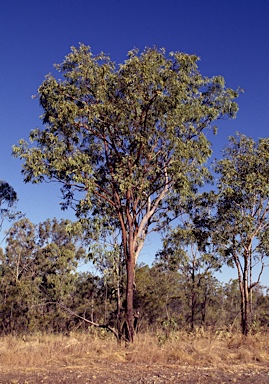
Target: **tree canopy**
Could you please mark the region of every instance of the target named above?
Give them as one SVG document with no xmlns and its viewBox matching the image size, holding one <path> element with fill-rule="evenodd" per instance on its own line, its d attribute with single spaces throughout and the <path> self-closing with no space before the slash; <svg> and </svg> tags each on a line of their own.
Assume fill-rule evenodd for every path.
<svg viewBox="0 0 269 384">
<path fill-rule="evenodd" d="M 42 118 L 45 128 L 33 130 L 30 134 L 30 146 L 23 140 L 13 149 L 14 155 L 24 160 L 23 173 L 25 182 L 59 181 L 62 185 L 63 207 L 73 206 L 78 216 L 101 215 L 121 229 L 122 241 L 127 268 L 127 319 L 131 329 L 134 275 L 134 268 L 146 237 L 151 229 L 156 230 L 165 224 L 174 207 L 171 198 L 175 202 L 183 196 L 190 193 L 208 177 L 208 170 L 203 165 L 211 153 L 210 144 L 203 132 L 221 117 L 235 117 L 237 109 L 236 99 L 238 92 L 225 87 L 224 77 L 216 76 L 209 78 L 201 75 L 197 67 L 198 56 L 173 51 L 167 56 L 164 49 L 148 48 L 140 53 L 135 49 L 128 53 L 128 57 L 123 64 L 117 65 L 104 53 L 94 56 L 89 47 L 80 44 L 80 48 L 74 48 L 61 64 L 55 66 L 62 76 L 58 81 L 52 74 L 48 75 L 38 90 L 38 97 L 44 112 Z M 83 192 L 82 196 L 78 196 L 77 192 Z"/>
<path fill-rule="evenodd" d="M 241 296 L 242 314 L 242 330 L 244 334 L 248 333 L 251 323 L 251 302 L 252 288 L 258 284 L 265 265 L 265 257 L 269 255 L 269 175 L 268 171 L 269 163 L 269 138 L 260 139 L 257 143 L 251 138 L 241 134 L 237 135 L 229 138 L 229 145 L 223 150 L 223 158 L 216 163 L 215 169 L 219 175 L 218 186 L 217 212 L 215 218 L 212 234 L 213 241 L 216 245 L 217 249 L 227 262 L 234 265 L 237 270 Z M 259 273 L 254 277 L 253 270 L 255 266 Z"/>
</svg>

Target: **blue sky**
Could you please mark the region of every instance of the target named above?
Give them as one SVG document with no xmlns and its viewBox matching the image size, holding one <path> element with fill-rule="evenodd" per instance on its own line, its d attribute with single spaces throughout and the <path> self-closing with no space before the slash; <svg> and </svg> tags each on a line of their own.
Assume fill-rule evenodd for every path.
<svg viewBox="0 0 269 384">
<path fill-rule="evenodd" d="M 0 149 L 0 178 L 10 183 L 16 190 L 19 196 L 18 208 L 31 220 L 37 223 L 49 217 L 73 217 L 70 212 L 62 212 L 59 206 L 60 198 L 59 185 L 25 185 L 20 174 L 20 160 L 11 158 L 11 147 L 21 138 L 27 139 L 31 129 L 41 125 L 39 118 L 42 112 L 38 105 L 38 101 L 30 97 L 35 94 L 45 75 L 53 70 L 53 64 L 62 62 L 64 56 L 68 54 L 72 45 L 78 46 L 80 42 L 92 47 L 93 53 L 106 52 L 118 63 L 125 60 L 127 52 L 134 47 L 142 49 L 146 46 L 164 47 L 168 51 L 179 51 L 198 55 L 201 59 L 199 66 L 201 73 L 206 76 L 223 75 L 228 87 L 245 89 L 238 99 L 240 109 L 236 120 L 220 122 L 218 135 L 212 140 L 214 156 L 218 156 L 228 137 L 238 131 L 255 138 L 268 136 L 269 90 L 269 0 L 97 0 L 11 0 L 0 2 L 0 130 L 1 134 Z M 152 261 L 155 249 L 159 244 L 154 239 L 148 241 L 148 245 L 142 253 L 143 261 Z"/>
</svg>

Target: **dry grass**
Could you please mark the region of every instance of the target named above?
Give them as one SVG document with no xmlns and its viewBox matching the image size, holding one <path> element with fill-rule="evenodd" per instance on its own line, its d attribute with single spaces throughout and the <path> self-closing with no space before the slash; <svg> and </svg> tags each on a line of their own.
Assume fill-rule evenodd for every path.
<svg viewBox="0 0 269 384">
<path fill-rule="evenodd" d="M 198 332 L 194 334 L 189 334 L 182 332 L 175 333 L 168 339 L 161 335 L 139 334 L 135 343 L 127 347 L 118 345 L 113 337 L 94 334 L 73 334 L 69 337 L 61 335 L 38 335 L 21 338 L 10 336 L 0 338 L 0 356 L 2 368 L 24 368 L 39 367 L 90 366 L 95 366 L 100 363 L 105 364 L 121 362 L 150 365 L 155 364 L 178 364 L 199 367 L 229 368 L 233 365 L 244 365 L 245 367 L 268 366 L 269 362 L 269 334 L 256 334 L 244 339 L 241 335 L 227 333 L 223 334 Z"/>
</svg>

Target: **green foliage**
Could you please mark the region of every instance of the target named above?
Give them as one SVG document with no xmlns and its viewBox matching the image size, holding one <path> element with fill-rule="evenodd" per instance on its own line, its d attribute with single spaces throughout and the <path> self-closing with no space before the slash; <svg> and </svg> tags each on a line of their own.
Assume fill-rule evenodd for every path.
<svg viewBox="0 0 269 384">
<path fill-rule="evenodd" d="M 242 331 L 246 335 L 251 327 L 252 315 L 252 289 L 258 284 L 265 265 L 265 257 L 269 255 L 269 175 L 268 171 L 269 161 L 269 138 L 261 139 L 257 142 L 243 135 L 238 134 L 234 137 L 229 137 L 230 144 L 224 151 L 223 159 L 216 163 L 215 170 L 219 173 L 217 211 L 216 218 L 214 222 L 215 228 L 212 238 L 218 251 L 229 265 L 233 265 L 237 268 L 239 285 L 241 294 L 242 320 Z M 253 281 L 253 270 L 254 266 L 259 269 L 256 281 Z"/>
<path fill-rule="evenodd" d="M 217 207 L 218 208 L 215 225 L 217 230 L 214 233 L 214 241 L 218 245 L 218 249 L 226 258 L 234 263 L 239 262 L 241 271 L 247 268 L 249 273 L 252 266 L 252 262 L 261 262 L 261 272 L 264 264 L 264 257 L 269 255 L 268 231 L 269 229 L 269 175 L 268 171 L 269 161 L 269 139 L 260 139 L 257 143 L 252 139 L 240 134 L 230 138 L 230 145 L 224 150 L 224 158 L 216 163 L 215 169 L 220 175 L 218 185 L 219 193 Z"/>
<path fill-rule="evenodd" d="M 126 263 L 127 280 L 126 289 L 126 312 L 130 340 L 133 340 L 133 293 L 135 265 L 148 233 L 163 228 L 177 213 L 173 202 L 193 193 L 210 175 L 204 164 L 211 153 L 210 143 L 204 134 L 205 129 L 212 126 L 213 122 L 223 117 L 234 118 L 237 111 L 237 92 L 225 87 L 224 79 L 220 76 L 210 78 L 202 76 L 198 69 L 196 56 L 175 52 L 166 55 L 165 50 L 147 48 L 139 54 L 138 50 L 130 51 L 124 63 L 117 66 L 104 53 L 94 56 L 88 46 L 80 45 L 79 49 L 74 46 L 63 62 L 54 68 L 62 75 L 60 80 L 49 74 L 38 90 L 38 99 L 44 112 L 42 118 L 45 129 L 34 129 L 30 134 L 30 145 L 23 140 L 13 147 L 13 155 L 23 160 L 23 173 L 25 182 L 39 183 L 45 181 L 57 181 L 62 184 L 63 208 L 73 206 L 78 217 L 103 217 L 94 224 L 103 228 L 105 219 L 109 228 L 113 226 L 121 231 L 120 243 Z"/>
<path fill-rule="evenodd" d="M 206 224 L 209 219 L 209 198 L 215 199 L 211 193 L 205 193 L 200 195 L 198 194 L 194 197 L 188 197 L 182 204 L 178 204 L 178 211 L 182 212 L 180 216 L 180 224 L 175 228 L 168 231 L 163 241 L 163 248 L 156 254 L 156 264 L 165 271 L 178 271 L 180 275 L 180 281 L 182 285 L 181 295 L 178 295 L 178 305 L 183 302 L 185 303 L 184 313 L 185 319 L 190 325 L 193 330 L 195 326 L 206 324 L 208 319 L 208 308 L 211 302 L 215 302 L 215 297 L 211 293 L 217 291 L 217 281 L 213 278 L 213 273 L 221 268 L 221 262 L 215 257 L 212 246 L 208 241 L 207 229 Z M 212 323 L 212 315 L 210 315 L 210 320 Z"/>
<path fill-rule="evenodd" d="M 145 323 L 156 329 L 165 322 L 170 320 L 175 312 L 173 306 L 175 298 L 179 296 L 179 289 L 178 285 L 179 279 L 179 275 L 175 272 L 168 273 L 163 271 L 156 266 L 150 267 L 146 265 L 137 266 L 136 273 L 136 287 L 134 304 L 135 309 L 139 310 L 141 317 Z"/>
<path fill-rule="evenodd" d="M 17 194 L 11 185 L 6 182 L 2 180 L 0 180 L 0 229 L 2 228 L 3 222 L 6 219 L 10 220 L 9 221 L 13 220 L 17 217 L 18 217 L 20 213 L 14 211 L 14 208 L 17 201 Z"/>
<path fill-rule="evenodd" d="M 84 191 L 84 197 L 74 206 L 78 215 L 90 213 L 115 220 L 122 230 L 132 234 L 135 243 L 136 259 L 143 243 L 149 226 L 158 223 L 157 228 L 161 225 L 164 212 L 173 208 L 166 205 L 165 200 L 173 192 L 182 195 L 189 193 L 196 184 L 200 184 L 209 174 L 202 165 L 211 152 L 209 143 L 202 132 L 215 120 L 225 116 L 235 117 L 237 106 L 234 100 L 237 96 L 237 92 L 226 88 L 222 77 L 206 78 L 199 73 L 197 65 L 198 57 L 181 53 L 171 53 L 166 58 L 165 51 L 147 48 L 141 54 L 136 50 L 129 52 L 128 59 L 117 67 L 104 53 L 94 56 L 88 46 L 81 45 L 78 49 L 73 47 L 71 52 L 60 65 L 55 66 L 62 76 L 63 80 L 58 80 L 49 74 L 38 90 L 38 97 L 44 112 L 42 117 L 45 129 L 31 131 L 30 140 L 35 146 L 31 147 L 23 140 L 13 148 L 14 155 L 24 160 L 23 169 L 25 182 L 41 182 L 45 180 L 56 180 L 63 184 L 63 208 L 72 204 L 77 191 Z M 130 252 L 130 245 L 124 234 L 125 250 Z"/>
<path fill-rule="evenodd" d="M 36 328 L 38 324 L 44 329 L 48 328 L 53 329 L 54 320 L 59 325 L 59 319 L 63 319 L 67 316 L 56 307 L 52 302 L 68 304 L 72 294 L 75 290 L 77 261 L 85 253 L 77 245 L 78 236 L 68 234 L 66 227 L 70 222 L 64 219 L 59 222 L 55 219 L 46 221 L 36 226 L 27 219 L 22 219 L 12 225 L 7 234 L 5 251 L 1 255 L 1 298 L 0 307 L 2 323 L 0 327 L 6 331 L 16 331 L 21 332 L 26 329 Z"/>
<path fill-rule="evenodd" d="M 158 263 L 152 267 L 145 265 L 138 266 L 136 270 L 136 278 L 135 307 L 141 314 L 139 329 L 144 330 L 151 329 L 158 333 L 159 340 L 164 342 L 172 335 L 174 330 L 183 329 L 195 331 L 198 328 L 209 328 L 212 330 L 222 329 L 235 330 L 240 330 L 240 291 L 236 279 L 225 284 L 221 284 L 211 273 L 197 273 L 194 280 L 185 270 L 184 272 L 166 269 Z M 259 297 L 259 303 L 255 298 L 255 314 L 257 322 L 265 318 L 262 304 L 266 299 L 262 291 Z"/>
<path fill-rule="evenodd" d="M 0 180 L 0 206 L 1 206 L 5 203 L 6 203 L 8 207 L 12 206 L 17 199 L 17 195 L 14 189 L 6 182 L 2 180 Z"/>
</svg>

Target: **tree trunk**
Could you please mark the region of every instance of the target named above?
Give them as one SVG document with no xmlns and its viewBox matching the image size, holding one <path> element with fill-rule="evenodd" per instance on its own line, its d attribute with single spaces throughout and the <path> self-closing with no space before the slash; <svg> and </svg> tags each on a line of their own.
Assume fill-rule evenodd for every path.
<svg viewBox="0 0 269 384">
<path fill-rule="evenodd" d="M 239 260 L 239 259 L 236 253 L 233 254 L 233 259 L 236 265 L 238 273 L 238 279 L 240 292 L 241 302 L 241 326 L 242 334 L 246 336 L 249 332 L 249 309 L 250 307 L 248 291 L 248 269 L 249 265 L 248 263 L 249 259 L 248 258 L 248 254 L 244 254 L 244 269 L 242 274 L 242 271 L 241 266 Z"/>
<path fill-rule="evenodd" d="M 121 300 L 120 283 L 119 278 L 118 276 L 117 287 L 117 329 L 118 335 L 117 339 L 118 343 L 120 343 L 121 337 L 121 332 L 122 332 L 121 328 L 122 322 L 121 313 L 122 305 Z"/>
<path fill-rule="evenodd" d="M 243 276 L 243 281 L 239 284 L 240 288 L 241 304 L 241 323 L 242 335 L 247 336 L 249 332 L 249 316 L 250 310 L 249 312 L 250 307 L 248 291 L 248 281 L 245 276 L 245 273 Z"/>
<path fill-rule="evenodd" d="M 244 320 L 242 325 L 242 332 L 246 337 L 249 332 L 249 307 L 250 307 L 248 291 L 248 280 L 246 274 L 247 273 L 244 273 L 243 280 L 244 302 Z"/>
<path fill-rule="evenodd" d="M 196 305 L 196 297 L 195 280 L 195 272 L 193 267 L 191 275 L 192 280 L 192 284 L 191 301 L 191 329 L 193 332 L 194 328 L 195 315 Z"/>
<path fill-rule="evenodd" d="M 243 285 L 241 281 L 239 281 L 240 295 L 240 302 L 241 318 L 241 329 L 243 334 L 244 332 L 245 317 L 244 315 L 245 311 L 244 306 L 244 296 Z"/>
<path fill-rule="evenodd" d="M 249 291 L 248 289 L 249 297 L 249 321 L 250 327 L 252 327 L 253 313 L 253 281 L 252 277 L 253 269 L 252 255 L 250 255 L 250 259 L 249 276 Z"/>
<path fill-rule="evenodd" d="M 208 296 L 207 292 L 205 292 L 203 302 L 202 300 L 201 306 L 202 324 L 206 324 L 205 323 L 207 312 L 207 306 Z"/>
<path fill-rule="evenodd" d="M 135 265 L 134 259 L 135 258 L 131 257 L 127 260 L 127 279 L 126 300 L 126 326 L 127 324 L 125 337 L 127 341 L 132 342 L 133 342 L 134 338 L 134 313 L 133 309 L 134 287 Z"/>
</svg>

